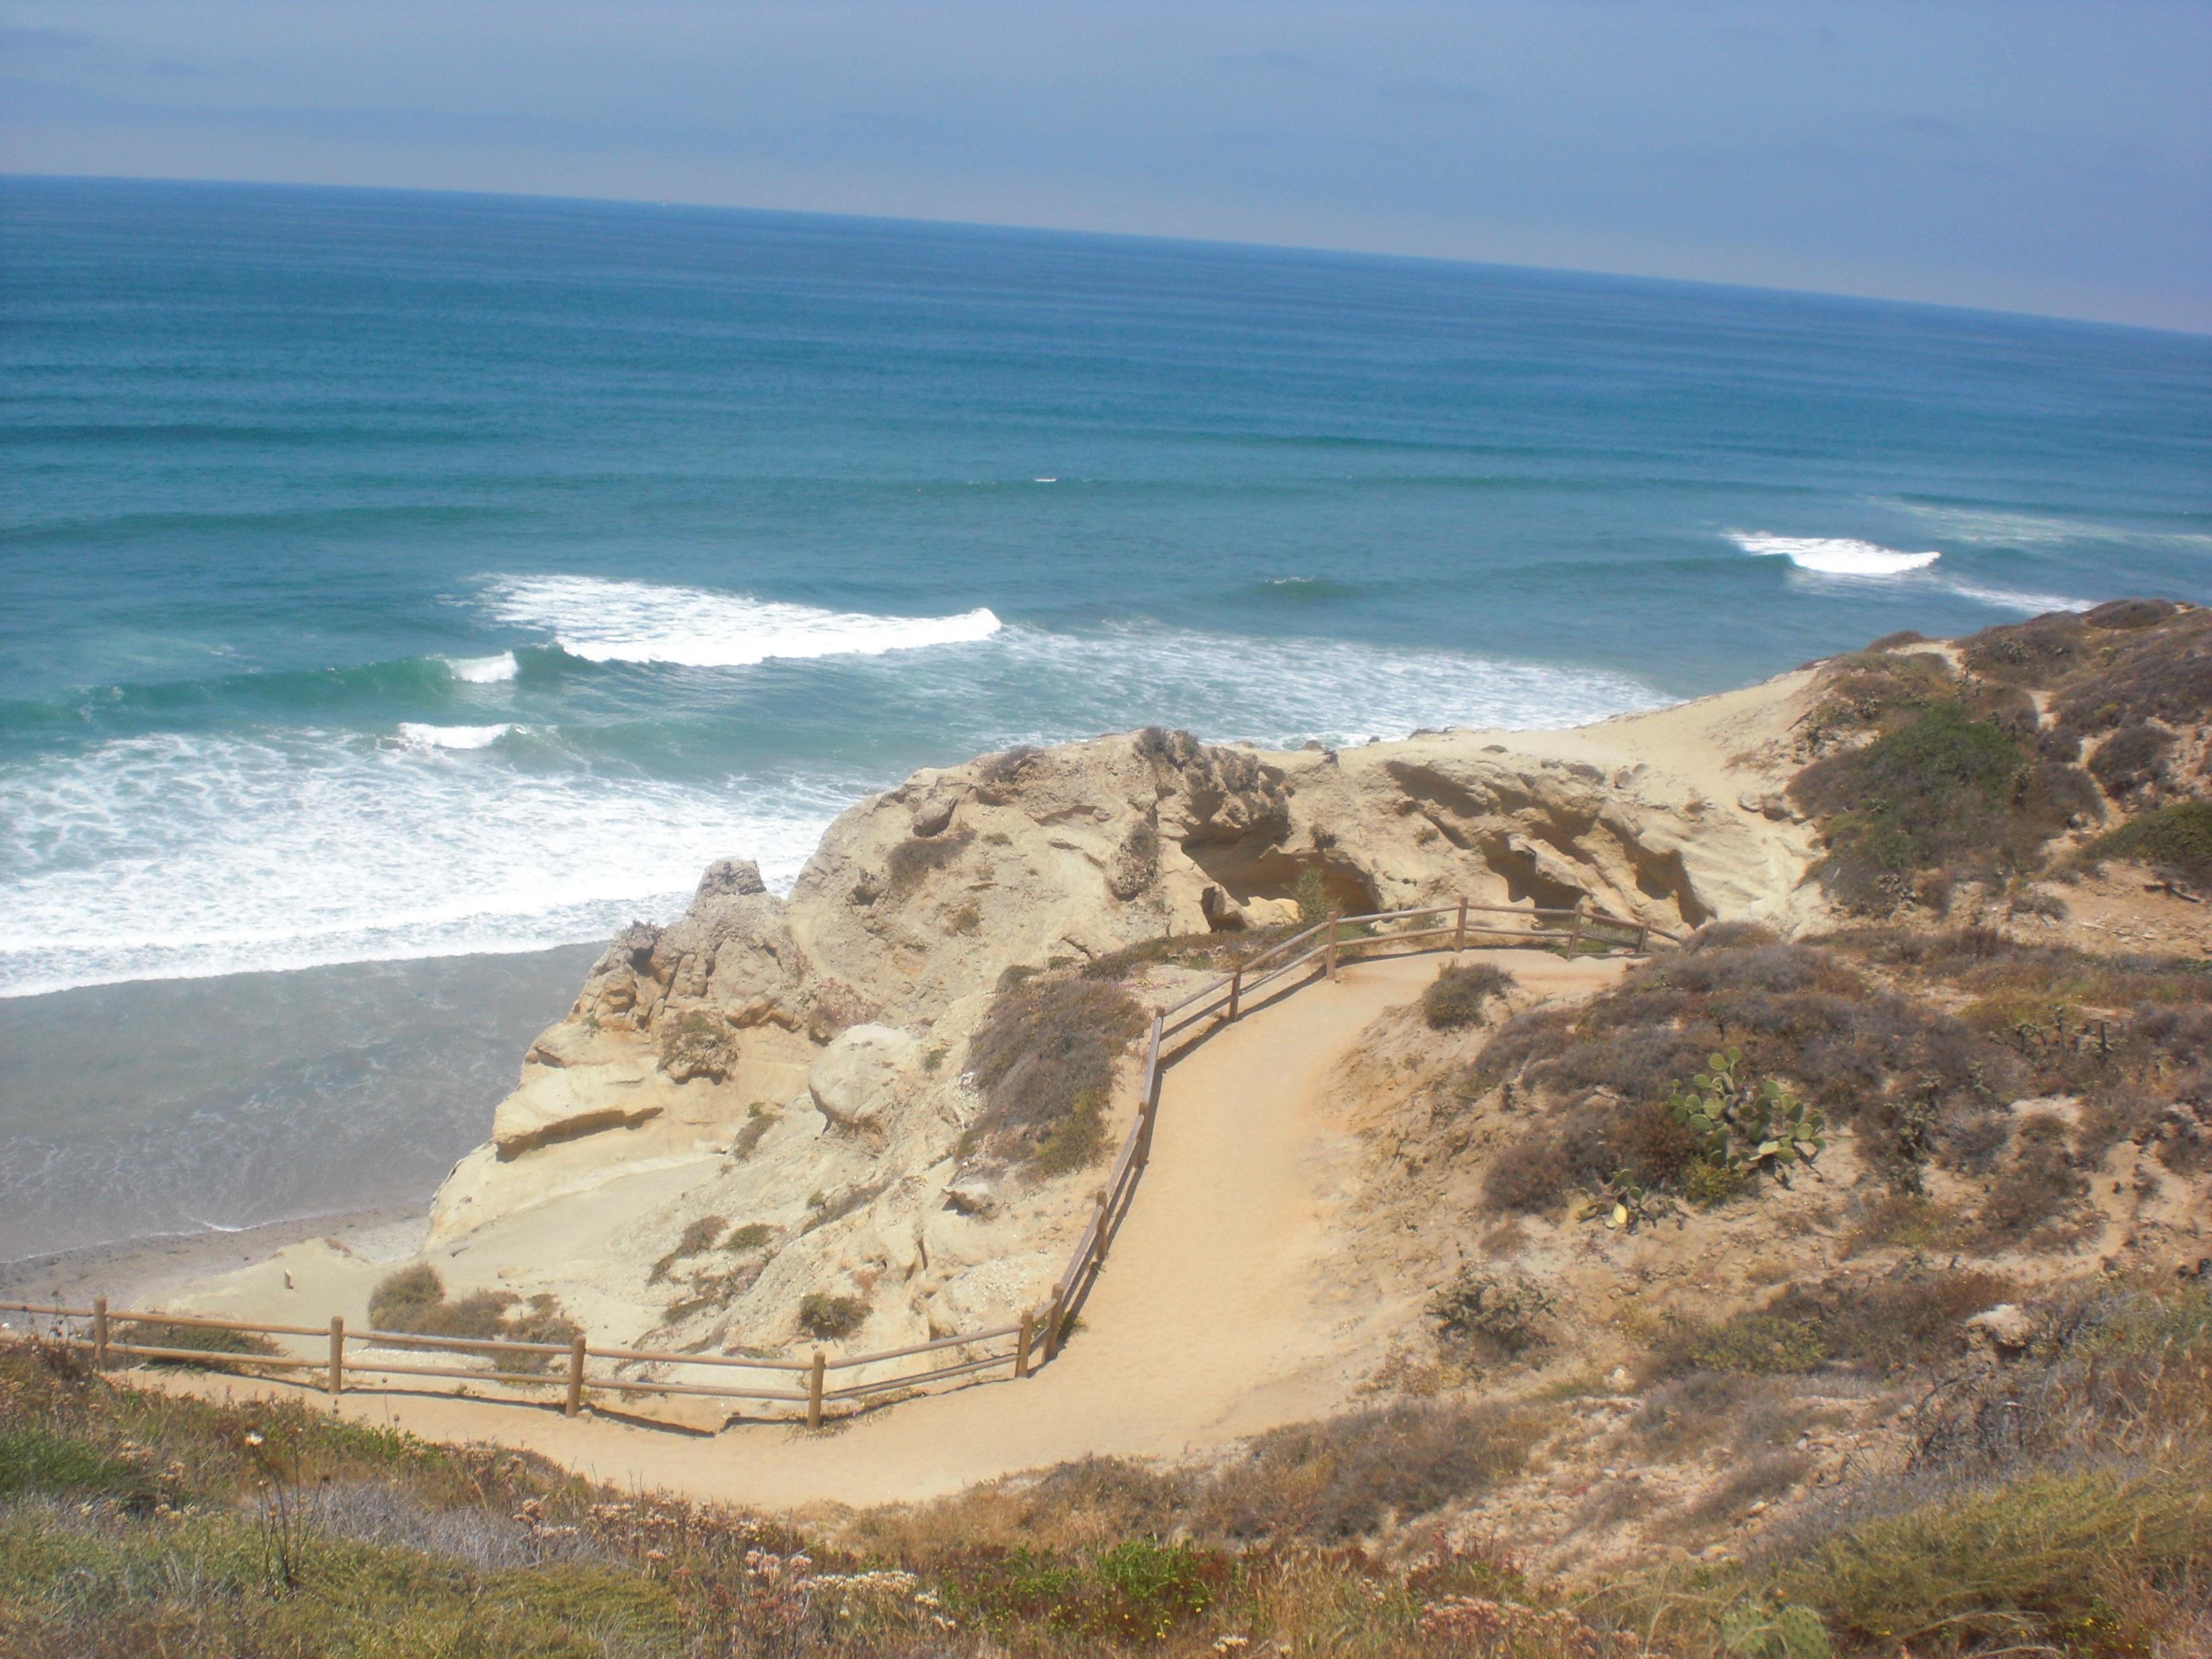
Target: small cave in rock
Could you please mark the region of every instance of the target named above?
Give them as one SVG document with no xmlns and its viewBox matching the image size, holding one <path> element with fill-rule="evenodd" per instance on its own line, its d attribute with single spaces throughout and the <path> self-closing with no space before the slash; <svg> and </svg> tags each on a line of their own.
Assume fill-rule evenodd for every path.
<svg viewBox="0 0 2212 1659">
<path fill-rule="evenodd" d="M 1484 861 L 1506 884 L 1508 903 L 1530 902 L 1537 908 L 1571 908 L 1588 896 L 1586 888 L 1544 876 L 1533 853 L 1514 847 L 1502 836 L 1487 842 L 1481 850 Z"/>
<path fill-rule="evenodd" d="M 1693 929 L 1713 919 L 1713 911 L 1698 899 L 1679 850 L 1658 855 L 1639 848 L 1636 849 L 1636 871 L 1638 889 L 1648 898 L 1674 904 L 1685 925 Z"/>
<path fill-rule="evenodd" d="M 1369 913 L 1382 908 L 1379 892 L 1367 876 L 1357 867 L 1316 852 L 1291 854 L 1274 845 L 1255 846 L 1245 842 L 1185 842 L 1184 851 L 1238 906 L 1257 900 L 1297 900 L 1309 872 L 1318 875 L 1322 895 L 1329 905 L 1345 914 Z M 1218 931 L 1224 924 L 1209 915 L 1209 923 Z"/>
</svg>

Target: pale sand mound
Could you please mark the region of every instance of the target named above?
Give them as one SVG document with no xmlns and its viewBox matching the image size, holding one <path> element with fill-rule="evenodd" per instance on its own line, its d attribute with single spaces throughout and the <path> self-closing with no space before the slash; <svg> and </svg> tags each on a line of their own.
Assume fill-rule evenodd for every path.
<svg viewBox="0 0 2212 1659">
<path fill-rule="evenodd" d="M 744 1425 L 706 1440 L 601 1419 L 568 1420 L 545 1408 L 441 1397 L 350 1394 L 338 1407 L 347 1419 L 391 1424 L 432 1439 L 485 1441 L 539 1451 L 596 1480 L 781 1509 L 826 1501 L 859 1504 L 925 1498 L 1010 1473 L 1091 1455 L 1172 1455 L 1344 1408 L 1413 1309 L 1376 1298 L 1351 1267 L 1347 1236 L 1359 1218 L 1338 1212 L 1355 1187 L 1361 1152 L 1328 1086 L 1334 1069 L 1378 1015 L 1415 997 L 1437 971 L 1437 957 L 1351 964 L 1337 985 L 1318 983 L 1282 997 L 1203 1042 L 1168 1073 L 1152 1164 L 1076 1333 L 1058 1362 L 1027 1382 L 996 1381 L 878 1411 L 819 1437 L 786 1426 Z M 1588 994 L 1619 975 L 1621 960 L 1565 962 L 1534 951 L 1469 952 L 1500 963 L 1537 994 Z M 182 1376 L 163 1385 L 216 1395 L 289 1392 L 283 1384 Z"/>
</svg>

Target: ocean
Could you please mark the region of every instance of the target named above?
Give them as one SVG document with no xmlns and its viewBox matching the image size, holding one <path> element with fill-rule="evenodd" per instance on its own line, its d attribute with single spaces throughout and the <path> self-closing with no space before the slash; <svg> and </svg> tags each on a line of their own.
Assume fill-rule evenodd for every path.
<svg viewBox="0 0 2212 1659">
<path fill-rule="evenodd" d="M 2131 592 L 2212 600 L 2212 338 L 1733 288 L 1255 247 L 667 206 L 261 186 L 0 179 L 0 998 L 33 1001 L 0 1028 L 0 1210 L 34 1187 L 73 1216 L 122 1163 L 125 1130 L 70 1097 L 55 1044 L 182 1017 L 149 983 L 222 977 L 241 1000 L 273 974 L 502 954 L 560 964 L 483 1044 L 558 1013 L 574 988 L 573 946 L 678 910 L 708 860 L 749 855 L 785 889 L 836 812 L 918 766 L 1158 722 L 1226 740 L 1358 742 L 1425 727 L 1569 724 L 1739 684 L 1900 627 L 1946 635 Z M 252 1135 L 234 1102 L 275 1065 L 300 1113 L 378 1118 L 374 1091 L 317 1091 L 298 1031 L 151 1103 L 176 1189 L 94 1222 L 0 1224 L 0 1255 L 198 1216 L 205 1172 Z M 422 1184 L 481 1133 L 519 1046 L 461 1091 L 421 1057 L 381 1179 Z M 345 1196 L 321 1178 L 282 1173 L 240 1186 L 223 1224 Z"/>
</svg>

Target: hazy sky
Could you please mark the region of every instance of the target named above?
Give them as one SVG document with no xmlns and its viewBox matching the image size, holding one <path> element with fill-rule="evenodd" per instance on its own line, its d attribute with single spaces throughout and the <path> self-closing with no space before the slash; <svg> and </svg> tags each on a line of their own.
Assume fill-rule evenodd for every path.
<svg viewBox="0 0 2212 1659">
<path fill-rule="evenodd" d="M 1896 4 L 1682 0 L 1531 0 L 1513 3 L 1098 3 L 811 0 L 800 4 L 503 0 L 6 0 L 0 16 L 0 166 L 9 171 L 261 179 L 522 191 L 895 215 L 1358 248 L 1829 289 L 2212 330 L 2212 0 L 1913 0 Z"/>
</svg>

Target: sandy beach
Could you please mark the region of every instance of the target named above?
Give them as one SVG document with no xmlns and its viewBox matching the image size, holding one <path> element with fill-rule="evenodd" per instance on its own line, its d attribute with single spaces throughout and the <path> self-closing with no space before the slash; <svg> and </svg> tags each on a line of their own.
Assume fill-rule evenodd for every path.
<svg viewBox="0 0 2212 1659">
<path fill-rule="evenodd" d="M 336 1218 L 421 1206 L 456 1158 L 482 1139 L 489 1109 L 510 1088 L 530 1037 L 565 1010 L 598 945 L 526 953 L 448 957 L 124 984 L 0 1000 L 0 1275 L 17 1285 L 59 1253 L 117 1264 L 243 1250 L 288 1228 L 329 1231 Z"/>
</svg>

